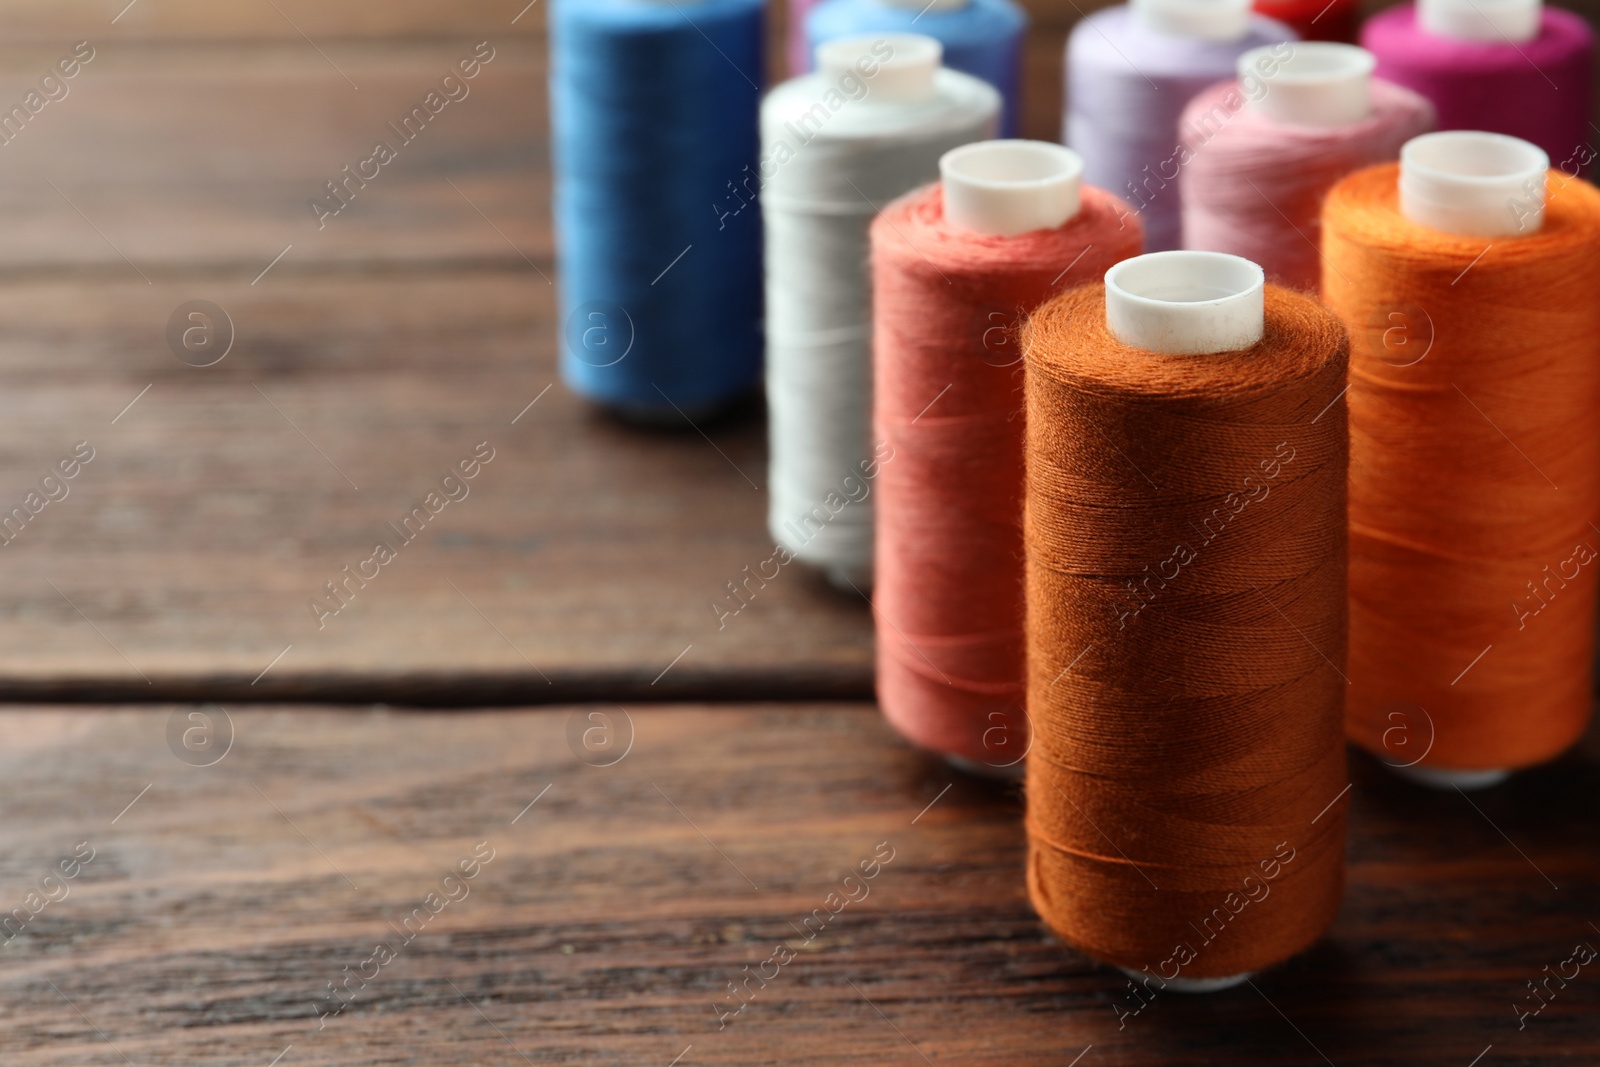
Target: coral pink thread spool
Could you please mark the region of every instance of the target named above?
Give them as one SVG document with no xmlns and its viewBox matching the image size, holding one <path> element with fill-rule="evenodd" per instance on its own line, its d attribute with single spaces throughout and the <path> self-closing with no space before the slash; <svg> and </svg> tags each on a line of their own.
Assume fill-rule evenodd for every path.
<svg viewBox="0 0 1600 1067">
<path fill-rule="evenodd" d="M 1028 141 L 989 141 L 957 148 L 941 158 L 942 183 L 922 188 L 889 205 L 873 226 L 875 430 L 880 445 L 892 450 L 879 471 L 876 540 L 879 698 L 886 717 L 909 739 L 982 773 L 1019 773 L 1030 735 L 1023 710 L 1024 664 L 1021 513 L 1023 482 L 1022 364 L 1015 331 L 1032 308 L 1139 252 L 1143 237 L 1137 218 L 1113 195 L 1082 185 L 1080 156 L 1059 145 Z"/>
</svg>

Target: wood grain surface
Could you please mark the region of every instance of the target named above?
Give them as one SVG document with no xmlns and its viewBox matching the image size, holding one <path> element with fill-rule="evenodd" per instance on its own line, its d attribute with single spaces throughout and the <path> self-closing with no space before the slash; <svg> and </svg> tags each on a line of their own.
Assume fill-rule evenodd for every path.
<svg viewBox="0 0 1600 1067">
<path fill-rule="evenodd" d="M 514 39 L 500 45 L 471 87 L 321 230 L 304 202 L 472 47 L 470 40 L 351 46 L 339 61 L 359 92 L 303 44 L 106 47 L 0 156 L 0 203 L 14 223 L 0 249 L 0 515 L 9 513 L 77 442 L 88 441 L 97 457 L 0 552 L 0 698 L 315 699 L 449 704 L 603 698 L 867 696 L 870 692 L 870 609 L 793 567 L 735 597 L 728 589 L 774 554 L 765 526 L 765 433 L 758 400 L 717 423 L 647 430 L 615 423 L 574 399 L 557 380 L 541 46 Z M 368 585 L 345 579 L 441 480 L 485 441 L 496 458 Z M 219 364 L 197 368 L 173 355 L 168 320 L 190 300 L 209 300 L 225 311 L 235 342 Z M 336 618 L 312 610 L 333 580 L 350 596 Z M 30 71 L 50 54 L 40 50 L 11 66 Z"/>
<path fill-rule="evenodd" d="M 1600 946 L 1600 859 L 1594 850 L 1600 771 L 1591 752 L 1469 797 L 1410 786 L 1363 757 L 1355 760 L 1348 895 L 1329 938 L 1302 957 L 1229 992 L 1199 998 L 1166 992 L 1126 1019 L 1127 981 L 1046 937 L 1029 907 L 1021 879 L 1024 850 L 1016 788 L 967 779 L 906 747 L 867 705 L 766 706 L 592 708 L 445 713 L 231 708 L 232 746 L 210 767 L 191 766 L 221 753 L 224 718 L 210 706 L 212 750 L 167 741 L 203 724 L 188 709 L 12 711 L 0 715 L 6 817 L 0 854 L 0 903 L 12 910 L 82 841 L 94 855 L 0 952 L 0 1044 L 7 1067 L 184 1064 L 248 1067 L 333 1065 L 704 1064 L 1418 1065 L 1579 1064 L 1600 1058 L 1600 974 L 1586 966 L 1519 1029 L 1515 1006 L 1580 943 Z M 874 854 L 891 857 L 845 906 L 827 900 Z M 460 891 L 442 878 L 483 841 L 494 855 Z M 770 978 L 720 1030 L 747 967 Z M 357 972 L 340 1013 L 326 988 Z M 456 896 L 406 925 L 431 892 Z M 366 964 L 385 940 L 396 958 Z"/>
<path fill-rule="evenodd" d="M 436 703 L 713 695 L 861 695 L 870 691 L 871 621 L 868 605 L 791 566 L 766 583 L 747 585 L 742 609 L 725 586 L 773 555 L 764 520 L 764 430 L 755 407 L 719 423 L 661 433 L 617 424 L 579 403 L 556 381 L 550 353 L 551 291 L 533 272 L 461 270 L 442 275 L 318 279 L 287 272 L 268 284 L 17 283 L 0 289 L 6 418 L 0 421 L 0 499 L 8 512 L 81 440 L 96 449 L 61 501 L 49 504 L 0 550 L 1 694 L 150 699 L 165 693 L 235 700 L 316 694 L 332 699 Z M 226 307 L 237 328 L 235 350 L 215 366 L 197 369 L 174 358 L 161 335 L 170 309 L 200 293 Z M 495 457 L 407 544 L 393 530 L 485 441 Z M 381 539 L 398 551 L 369 583 L 346 581 Z M 325 583 L 339 581 L 345 604 L 336 616 L 312 612 L 311 601 L 334 607 Z"/>
</svg>

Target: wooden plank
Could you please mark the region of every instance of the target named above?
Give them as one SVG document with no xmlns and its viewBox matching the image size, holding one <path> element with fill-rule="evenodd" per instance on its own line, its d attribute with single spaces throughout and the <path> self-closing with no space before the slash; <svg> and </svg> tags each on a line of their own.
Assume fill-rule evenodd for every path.
<svg viewBox="0 0 1600 1067">
<path fill-rule="evenodd" d="M 629 427 L 597 414 L 556 381 L 552 287 L 530 268 L 348 277 L 299 271 L 286 261 L 264 280 L 16 282 L 0 288 L 0 364 L 6 368 L 0 436 L 0 514 L 9 514 L 78 441 L 88 441 L 96 457 L 0 551 L 0 698 L 298 698 L 440 703 L 709 695 L 715 698 L 871 694 L 871 617 L 862 599 L 837 593 L 796 566 L 777 569 L 765 523 L 765 430 L 756 404 L 721 422 L 661 431 Z M 176 359 L 163 336 L 170 315 L 190 298 L 211 299 L 230 314 L 238 340 L 220 364 L 199 369 Z M 408 543 L 393 530 L 483 441 L 495 458 Z M 338 579 L 345 604 L 335 617 L 311 611 L 313 598 L 333 610 L 325 584 Z M 361 567 L 381 540 L 398 553 L 392 564 Z M 742 586 L 745 606 L 727 590 L 751 568 L 770 577 Z M 378 572 L 367 585 L 346 583 L 344 566 Z"/>
<path fill-rule="evenodd" d="M 1251 1064 L 1590 1063 L 1600 1056 L 1600 985 L 1587 967 L 1520 1029 L 1513 1007 L 1581 941 L 1595 947 L 1600 868 L 1591 839 L 1600 810 L 1600 770 L 1591 751 L 1467 800 L 1407 785 L 1360 757 L 1351 794 L 1350 891 L 1330 937 L 1303 957 L 1229 992 L 1200 998 L 1165 993 L 1119 1025 L 1126 980 L 1053 942 L 1031 912 L 1022 883 L 1023 841 L 1014 789 L 967 780 L 899 743 L 869 706 L 631 709 L 632 749 L 611 767 L 580 764 L 568 746 L 568 719 L 596 709 L 440 714 L 234 708 L 233 748 L 213 767 L 186 766 L 167 748 L 169 722 L 186 729 L 189 709 L 6 712 L 0 902 L 13 909 L 81 841 L 95 854 L 6 947 L 0 1002 L 6 1064 L 30 1067 L 166 1063 L 470 1065 L 528 1062 L 731 1064 Z M 891 854 L 867 890 L 808 939 L 803 924 L 860 862 Z M 770 978 L 723 1030 L 714 1011 L 748 967 Z M 347 966 L 370 976 L 341 1013 L 320 1018 Z M 441 878 L 483 843 L 494 856 L 461 891 Z M 394 960 L 366 966 L 380 940 L 396 945 Z M 426 894 L 449 889 L 458 899 L 427 912 Z M 775 945 L 795 955 L 772 977 Z"/>
<path fill-rule="evenodd" d="M 490 260 L 551 270 L 545 57 L 542 45 L 515 39 L 492 43 L 493 57 L 474 78 L 451 90 L 463 99 L 446 103 L 417 133 L 396 129 L 461 60 L 475 57 L 473 37 L 396 45 L 355 42 L 323 57 L 307 45 L 99 47 L 58 102 L 46 104 L 0 151 L 0 206 L 8 220 L 7 240 L 0 247 L 0 272 L 65 273 L 93 269 L 132 278 L 233 276 L 248 282 L 292 244 L 279 267 L 429 264 Z M 0 51 L 0 108 L 19 101 L 58 56 L 55 49 L 15 48 Z M 338 180 L 349 204 L 319 220 L 308 201 L 329 198 L 327 183 Z M 352 177 L 381 139 L 397 153 L 393 161 Z"/>
<path fill-rule="evenodd" d="M 542 33 L 548 0 L 452 0 L 446 4 L 420 0 L 273 0 L 269 3 L 221 3 L 195 0 L 10 0 L 0 10 L 0 38 L 8 42 L 50 43 L 86 39 L 123 43 L 186 41 L 200 42 L 281 40 L 305 43 L 308 38 L 323 46 L 340 40 L 525 34 Z"/>
</svg>

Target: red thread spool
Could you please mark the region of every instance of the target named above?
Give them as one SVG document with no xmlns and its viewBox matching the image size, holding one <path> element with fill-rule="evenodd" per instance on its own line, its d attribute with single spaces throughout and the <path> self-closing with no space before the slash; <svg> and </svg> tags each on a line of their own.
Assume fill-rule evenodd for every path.
<svg viewBox="0 0 1600 1067">
<path fill-rule="evenodd" d="M 1023 486 L 1023 371 L 1016 331 L 1027 314 L 1050 297 L 1100 276 L 1112 265 L 1141 251 L 1143 236 L 1137 220 L 1119 199 L 1092 187 L 1079 188 L 1082 160 L 1067 148 L 1042 142 L 992 141 L 957 148 L 941 159 L 942 184 L 925 187 L 889 205 L 872 226 L 876 439 L 891 450 L 877 479 L 876 582 L 878 696 L 885 715 L 909 740 L 985 772 L 1019 771 L 1030 738 L 1024 711 L 1023 556 L 1021 517 Z"/>
<path fill-rule="evenodd" d="M 1253 7 L 1256 12 L 1290 26 L 1302 40 L 1355 43 L 1358 36 L 1361 12 L 1359 0 L 1259 0 L 1255 0 Z"/>
</svg>

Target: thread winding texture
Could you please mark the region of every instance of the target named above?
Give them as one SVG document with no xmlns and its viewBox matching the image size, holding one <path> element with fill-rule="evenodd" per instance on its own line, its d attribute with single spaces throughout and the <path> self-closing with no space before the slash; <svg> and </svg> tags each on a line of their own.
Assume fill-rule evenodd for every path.
<svg viewBox="0 0 1600 1067">
<path fill-rule="evenodd" d="M 999 768 L 1020 764 L 1029 734 L 1023 709 L 1022 368 L 1017 332 L 1025 315 L 1053 294 L 1102 276 L 1111 265 L 1138 252 L 1142 239 L 1136 219 L 1121 220 L 1127 207 L 1099 189 L 1083 188 L 1080 213 L 1059 228 L 1003 237 L 963 231 L 945 222 L 941 187 L 935 183 L 888 206 L 872 227 L 876 436 L 892 448 L 893 460 L 883 465 L 877 482 L 877 685 L 880 707 L 900 732 L 919 745 Z"/>
<path fill-rule="evenodd" d="M 1257 13 L 1287 25 L 1303 40 L 1355 43 L 1359 28 L 1361 6 L 1358 0 L 1255 0 L 1253 7 Z"/>
<path fill-rule="evenodd" d="M 708 0 L 679 6 L 634 0 L 555 0 L 551 14 L 551 103 L 555 220 L 560 258 L 561 370 L 571 389 L 593 400 L 639 414 L 705 410 L 748 390 L 761 373 L 761 222 L 758 210 L 731 212 L 729 190 L 757 163 L 759 90 L 764 42 L 762 0 Z"/>
<path fill-rule="evenodd" d="M 1325 298 L 1352 330 L 1351 619 L 1349 734 L 1387 762 L 1464 769 L 1516 768 L 1555 756 L 1581 736 L 1590 712 L 1597 565 L 1600 449 L 1593 413 L 1600 408 L 1600 191 L 1551 170 L 1544 227 L 1532 236 L 1493 239 L 1444 234 L 1410 222 L 1397 210 L 1397 164 L 1350 175 L 1329 193 L 1324 218 Z"/>
<path fill-rule="evenodd" d="M 1360 43 L 1377 57 L 1376 76 L 1416 90 L 1436 105 L 1440 130 L 1478 130 L 1501 133 L 1528 140 L 1545 150 L 1554 166 L 1576 157 L 1576 163 L 1563 169 L 1574 174 L 1592 158 L 1588 120 L 1592 96 L 1594 33 L 1578 14 L 1545 6 L 1538 35 L 1526 42 L 1453 40 L 1427 33 L 1418 25 L 1416 7 L 1409 4 L 1384 11 L 1365 22 Z"/>
<path fill-rule="evenodd" d="M 1001 137 L 1015 137 L 1020 111 L 1020 77 L 1023 40 L 1028 21 L 1025 11 L 1013 0 L 970 0 L 964 7 L 947 10 L 920 9 L 876 0 L 829 0 L 812 5 L 804 26 L 809 49 L 802 70 L 811 70 L 814 48 L 825 41 L 857 35 L 884 33 L 914 33 L 932 37 L 942 42 L 945 67 L 978 77 L 1002 94 Z"/>
<path fill-rule="evenodd" d="M 869 229 L 878 208 L 938 175 L 938 159 L 949 149 L 992 136 L 1000 104 L 998 93 L 978 78 L 942 69 L 936 76 L 937 95 L 924 102 L 875 101 L 866 75 L 854 81 L 861 94 L 852 100 L 819 73 L 797 78 L 774 89 L 763 105 L 763 213 L 766 221 L 767 387 L 771 449 L 769 527 L 774 539 L 795 557 L 858 584 L 871 576 L 874 501 L 863 481 L 877 471 L 872 437 L 872 322 Z"/>
<path fill-rule="evenodd" d="M 1404 142 L 1433 128 L 1434 110 L 1426 99 L 1408 89 L 1375 79 L 1370 85 L 1371 113 L 1366 120 L 1332 127 L 1313 127 L 1277 122 L 1247 104 L 1239 82 L 1224 83 L 1202 92 L 1185 109 L 1180 127 L 1184 145 L 1193 154 L 1181 185 L 1184 248 L 1234 253 L 1262 265 L 1269 279 L 1292 288 L 1315 291 L 1321 278 L 1320 236 L 1322 200 L 1341 177 L 1375 163 L 1396 159 Z"/>
<path fill-rule="evenodd" d="M 1179 182 L 1182 168 L 1178 126 L 1185 104 L 1200 91 L 1234 73 L 1237 57 L 1250 49 L 1293 39 L 1293 30 L 1269 19 L 1253 15 L 1247 34 L 1239 40 L 1223 42 L 1176 37 L 1147 28 L 1125 5 L 1097 11 L 1075 25 L 1067 43 L 1065 142 L 1085 159 L 1085 182 L 1106 189 L 1137 207 L 1146 232 L 1146 252 L 1181 247 Z"/>
<path fill-rule="evenodd" d="M 1023 331 L 1026 372 L 1026 479 L 1027 701 L 1034 732 L 1026 774 L 1029 892 L 1042 919 L 1065 940 L 1095 958 L 1169 979 L 1236 975 L 1279 962 L 1313 942 L 1332 920 L 1341 895 L 1346 775 L 1342 729 L 1345 635 L 1346 338 L 1336 318 L 1307 297 L 1269 285 L 1263 339 L 1245 351 L 1189 356 L 1163 356 L 1122 345 L 1105 326 L 1104 287 L 1096 284 L 1061 296 L 1038 308 Z"/>
</svg>

